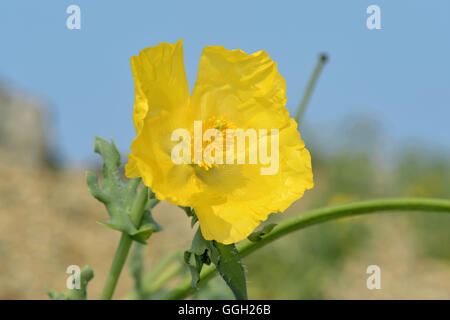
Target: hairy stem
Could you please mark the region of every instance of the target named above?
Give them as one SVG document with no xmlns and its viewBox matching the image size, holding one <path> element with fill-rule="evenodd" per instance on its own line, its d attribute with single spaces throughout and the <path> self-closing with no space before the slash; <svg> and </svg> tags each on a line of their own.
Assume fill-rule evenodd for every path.
<svg viewBox="0 0 450 320">
<path fill-rule="evenodd" d="M 257 242 L 252 242 L 245 240 L 238 245 L 239 254 L 243 257 L 268 244 L 283 236 L 306 227 L 322 223 L 328 221 L 347 217 L 379 212 L 400 211 L 450 212 L 450 200 L 425 198 L 395 198 L 393 199 L 384 199 L 364 201 L 334 206 L 330 206 L 310 211 L 290 219 L 284 221 L 279 224 L 269 233 L 263 236 L 261 240 Z M 163 299 L 184 299 L 196 291 L 190 286 L 190 280 L 187 279 L 168 293 Z M 204 269 L 201 275 L 201 279 L 198 284 L 199 288 L 216 275 L 217 270 L 211 265 Z"/>
<path fill-rule="evenodd" d="M 101 296 L 101 300 L 110 300 L 112 297 L 119 278 L 124 265 L 126 260 L 133 240 L 128 234 L 124 233 L 123 232 L 117 249 L 103 290 Z M 148 188 L 144 186 L 141 190 L 134 204 L 130 214 L 130 217 L 133 223 L 139 228 L 144 212 L 145 207 L 148 197 Z"/>
</svg>

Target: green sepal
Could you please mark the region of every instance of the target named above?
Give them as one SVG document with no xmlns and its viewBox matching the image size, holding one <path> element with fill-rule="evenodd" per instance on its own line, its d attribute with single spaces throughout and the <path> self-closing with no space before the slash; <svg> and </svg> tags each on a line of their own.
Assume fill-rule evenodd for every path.
<svg viewBox="0 0 450 320">
<path fill-rule="evenodd" d="M 263 236 L 271 232 L 273 229 L 277 224 L 275 223 L 269 223 L 271 224 L 267 224 L 260 228 L 259 228 L 253 232 L 248 236 L 248 240 L 253 241 L 251 242 L 256 242 L 261 240 Z"/>
<path fill-rule="evenodd" d="M 86 174 L 86 179 L 89 191 L 95 198 L 104 203 L 109 215 L 109 221 L 98 221 L 99 224 L 118 231 L 126 233 L 131 236 L 134 240 L 144 243 L 152 233 L 161 230 L 160 226 L 151 218 L 151 209 L 158 201 L 157 199 L 149 200 L 146 206 L 146 211 L 141 226 L 138 230 L 130 217 L 130 213 L 137 196 L 137 188 L 140 183 L 140 178 L 132 179 L 124 182 L 119 173 L 119 167 L 121 163 L 120 155 L 115 144 L 99 137 L 95 137 L 94 147 L 94 151 L 100 154 L 103 160 L 102 170 L 103 180 L 100 186 L 96 174 L 88 171 Z"/>
<path fill-rule="evenodd" d="M 69 289 L 64 293 L 59 293 L 46 287 L 46 291 L 49 297 L 53 300 L 87 300 L 87 286 L 90 280 L 92 280 L 94 276 L 94 273 L 91 267 L 85 266 L 80 273 L 80 289 Z"/>
</svg>

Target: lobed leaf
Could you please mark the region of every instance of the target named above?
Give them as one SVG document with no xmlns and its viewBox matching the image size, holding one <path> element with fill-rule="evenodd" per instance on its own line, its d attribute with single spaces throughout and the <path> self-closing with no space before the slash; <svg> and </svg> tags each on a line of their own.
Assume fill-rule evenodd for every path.
<svg viewBox="0 0 450 320">
<path fill-rule="evenodd" d="M 150 236 L 154 232 L 160 231 L 161 227 L 151 218 L 151 209 L 159 200 L 148 201 L 146 207 L 142 223 L 138 230 L 131 219 L 130 214 L 133 205 L 137 198 L 137 189 L 140 182 L 140 178 L 132 179 L 124 182 L 119 173 L 119 167 L 121 163 L 120 155 L 115 144 L 99 137 L 95 137 L 94 151 L 101 155 L 103 161 L 102 170 L 103 180 L 100 186 L 96 173 L 87 171 L 86 175 L 86 179 L 89 190 L 95 198 L 104 203 L 109 215 L 109 222 L 98 221 L 98 223 L 111 229 L 126 233 L 139 242 L 144 243 Z"/>
</svg>

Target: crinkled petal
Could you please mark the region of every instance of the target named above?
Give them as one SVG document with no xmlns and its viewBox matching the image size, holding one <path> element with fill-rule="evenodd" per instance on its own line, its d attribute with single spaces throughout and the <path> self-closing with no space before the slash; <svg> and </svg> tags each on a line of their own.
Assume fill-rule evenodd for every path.
<svg viewBox="0 0 450 320">
<path fill-rule="evenodd" d="M 285 126 L 289 117 L 288 110 L 284 107 L 286 103 L 286 86 L 285 81 L 278 71 L 276 65 L 265 51 L 259 51 L 250 55 L 240 50 L 228 50 L 221 46 L 209 46 L 204 49 L 200 60 L 198 74 L 191 99 L 192 114 L 196 119 L 206 121 L 213 117 L 223 117 L 232 122 L 236 127 L 244 129 L 249 128 L 280 128 Z"/>
<path fill-rule="evenodd" d="M 186 120 L 189 102 L 189 91 L 185 73 L 183 58 L 182 42 L 181 40 L 174 44 L 164 43 L 141 51 L 139 56 L 133 57 L 131 61 L 136 90 L 136 100 L 133 114 L 137 135 L 131 146 L 132 152 L 129 156 L 129 160 L 125 168 L 126 177 L 142 177 L 145 185 L 149 186 L 159 199 L 165 199 L 181 205 L 188 205 L 190 194 L 196 190 L 196 180 L 193 168 L 189 165 L 175 165 L 171 158 L 171 151 L 177 142 L 170 141 L 172 133 L 175 129 L 188 127 Z"/>
<path fill-rule="evenodd" d="M 239 50 L 230 51 L 220 46 L 204 48 L 200 62 L 198 76 L 191 99 L 192 114 L 195 119 L 205 121 L 213 117 L 220 117 L 232 122 L 237 128 L 246 129 L 278 129 L 279 133 L 279 155 L 278 170 L 273 175 L 261 175 L 261 168 L 266 166 L 260 164 L 230 165 L 220 165 L 197 175 L 205 185 L 201 196 L 193 198 L 193 205 L 198 215 L 204 237 L 224 243 L 233 243 L 245 238 L 271 213 L 282 212 L 303 195 L 306 190 L 313 187 L 313 178 L 310 155 L 300 137 L 295 120 L 289 118 L 289 114 L 286 108 L 285 81 L 278 72 L 275 64 L 264 51 L 249 55 Z"/>
<path fill-rule="evenodd" d="M 228 244 L 235 243 L 245 238 L 258 226 L 259 222 L 248 210 L 245 206 L 235 203 L 224 203 L 223 206 L 216 206 L 200 205 L 194 209 L 199 220 L 200 227 L 203 237 L 207 240 L 214 240 L 224 244 Z M 230 222 L 222 218 L 223 214 L 217 211 L 224 211 L 235 216 L 234 222 Z"/>
<path fill-rule="evenodd" d="M 181 39 L 175 44 L 161 43 L 154 47 L 150 47 L 143 50 L 138 55 L 131 58 L 131 64 L 133 76 L 135 83 L 135 100 L 133 118 L 137 135 L 142 128 L 144 119 L 150 111 L 151 116 L 157 116 L 161 114 L 165 111 L 176 112 L 186 108 L 189 100 L 189 89 L 184 66 L 182 41 Z"/>
<path fill-rule="evenodd" d="M 234 171 L 235 175 L 229 175 L 228 179 L 234 182 L 230 184 L 224 180 L 226 186 L 210 183 L 205 187 L 201 198 L 196 202 L 194 207 L 200 222 L 202 233 L 207 240 L 215 240 L 222 243 L 234 243 L 245 239 L 262 221 L 266 220 L 269 214 L 285 211 L 292 203 L 302 197 L 305 191 L 313 187 L 313 178 L 310 155 L 300 138 L 295 121 L 291 119 L 289 126 L 280 131 L 279 137 L 280 141 L 280 147 L 279 168 L 277 173 L 272 175 L 261 175 L 261 165 L 236 165 L 237 169 L 231 171 L 225 166 L 217 168 L 216 176 L 220 176 L 221 169 L 228 173 Z M 224 227 L 219 226 L 217 222 L 224 222 Z M 220 199 L 215 195 L 221 195 Z"/>
</svg>

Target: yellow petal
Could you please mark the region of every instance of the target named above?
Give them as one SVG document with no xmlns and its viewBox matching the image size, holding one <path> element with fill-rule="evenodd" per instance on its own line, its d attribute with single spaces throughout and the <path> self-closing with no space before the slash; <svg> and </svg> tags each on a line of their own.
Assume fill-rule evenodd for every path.
<svg viewBox="0 0 450 320">
<path fill-rule="evenodd" d="M 279 171 L 273 175 L 261 175 L 261 165 L 221 165 L 197 174 L 205 186 L 201 195 L 193 198 L 193 205 L 199 219 L 201 229 L 205 239 L 218 241 L 222 243 L 233 243 L 245 239 L 271 213 L 283 211 L 303 195 L 305 190 L 312 188 L 313 182 L 310 156 L 304 145 L 297 130 L 297 123 L 290 118 L 286 107 L 286 87 L 284 79 L 277 71 L 276 64 L 271 60 L 266 52 L 262 51 L 249 55 L 240 50 L 229 50 L 219 47 L 205 47 L 200 62 L 198 75 L 190 103 L 193 117 L 198 120 L 205 120 L 215 117 L 221 117 L 233 123 L 235 127 L 245 129 L 279 129 Z"/>
<path fill-rule="evenodd" d="M 175 166 L 171 159 L 171 151 L 176 142 L 171 141 L 171 134 L 175 129 L 187 127 L 186 119 L 189 102 L 189 91 L 184 68 L 182 44 L 181 40 L 174 44 L 161 43 L 155 47 L 142 50 L 139 55 L 131 59 L 133 74 L 135 81 L 136 97 L 133 117 L 137 134 L 131 146 L 132 152 L 129 156 L 129 160 L 125 168 L 126 177 L 142 177 L 145 185 L 149 186 L 160 200 L 166 199 L 181 205 L 188 205 L 190 194 L 196 190 L 196 180 L 192 166 L 186 165 Z"/>
<path fill-rule="evenodd" d="M 248 209 L 238 204 L 230 204 L 225 203 L 222 207 L 213 207 L 205 205 L 201 205 L 194 208 L 199 221 L 200 227 L 203 237 L 207 240 L 214 240 L 224 244 L 228 244 L 235 243 L 247 237 L 256 227 L 259 223 L 257 219 L 254 219 Z M 239 219 L 235 219 L 235 221 L 231 223 L 223 219 L 217 209 L 227 211 L 227 212 L 239 217 Z"/>
<path fill-rule="evenodd" d="M 203 188 L 203 193 L 195 203 L 194 207 L 200 222 L 202 233 L 207 240 L 215 240 L 222 243 L 234 243 L 245 239 L 262 221 L 266 220 L 269 214 L 285 211 L 292 203 L 302 197 L 305 191 L 313 187 L 313 178 L 310 155 L 303 143 L 297 130 L 297 123 L 291 118 L 288 126 L 280 131 L 280 156 L 278 173 L 271 175 L 261 175 L 261 165 L 226 165 L 211 169 L 214 175 L 202 180 L 208 185 Z"/>
<path fill-rule="evenodd" d="M 286 85 L 282 76 L 278 73 L 276 65 L 265 51 L 260 51 L 250 55 L 240 50 L 228 50 L 220 46 L 209 46 L 204 49 L 200 60 L 197 80 L 191 98 L 191 108 L 196 120 L 207 120 L 213 117 L 222 117 L 232 122 L 236 127 L 244 129 L 249 128 L 280 128 L 285 126 L 289 117 L 288 110 L 284 107 L 286 103 Z"/>
<path fill-rule="evenodd" d="M 173 112 L 179 112 L 187 107 L 189 99 L 189 88 L 185 73 L 183 54 L 182 39 L 175 44 L 161 43 L 154 47 L 150 47 L 143 50 L 138 55 L 131 58 L 131 64 L 133 76 L 135 83 L 135 100 L 133 116 L 136 131 L 138 135 L 142 128 L 144 119 L 149 112 L 151 116 L 156 116 L 166 111 Z"/>
</svg>

